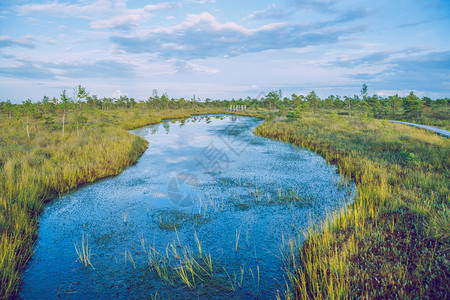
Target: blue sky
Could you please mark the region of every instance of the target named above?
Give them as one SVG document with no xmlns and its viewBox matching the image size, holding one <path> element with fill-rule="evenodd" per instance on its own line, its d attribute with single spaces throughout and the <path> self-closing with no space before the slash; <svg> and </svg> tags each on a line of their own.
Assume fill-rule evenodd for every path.
<svg viewBox="0 0 450 300">
<path fill-rule="evenodd" d="M 155 89 L 172 97 L 226 98 L 255 97 L 261 93 L 281 89 L 284 95 L 305 94 L 314 89 L 321 98 L 331 94 L 348 95 L 359 94 L 363 82 L 368 85 L 369 93 L 384 96 L 395 94 L 405 95 L 411 91 L 434 98 L 450 96 L 450 0 L 381 0 L 377 1 L 335 0 L 238 1 L 230 0 L 184 0 L 171 2 L 120 0 L 63 0 L 41 1 L 1 0 L 0 6 L 0 101 L 8 99 L 16 103 L 29 98 L 38 102 L 44 95 L 58 97 L 63 89 L 71 91 L 80 84 L 93 94 L 103 97 L 126 95 L 141 100 L 147 99 Z"/>
</svg>

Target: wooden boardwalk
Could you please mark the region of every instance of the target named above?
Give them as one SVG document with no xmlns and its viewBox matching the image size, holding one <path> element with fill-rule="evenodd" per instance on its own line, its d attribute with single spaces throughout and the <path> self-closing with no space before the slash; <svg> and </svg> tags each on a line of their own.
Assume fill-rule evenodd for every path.
<svg viewBox="0 0 450 300">
<path fill-rule="evenodd" d="M 413 123 L 398 121 L 392 121 L 392 120 L 388 122 L 403 124 L 420 128 L 435 132 L 445 137 L 450 137 L 450 131 L 434 127 L 426 125 L 422 125 Z"/>
</svg>

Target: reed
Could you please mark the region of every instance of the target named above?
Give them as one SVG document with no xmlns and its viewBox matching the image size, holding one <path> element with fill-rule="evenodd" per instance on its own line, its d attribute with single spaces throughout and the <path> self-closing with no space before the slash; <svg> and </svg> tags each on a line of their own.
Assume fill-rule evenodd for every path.
<svg viewBox="0 0 450 300">
<path fill-rule="evenodd" d="M 216 275 L 211 254 L 207 253 L 203 253 L 202 246 L 195 232 L 194 236 L 197 252 L 193 251 L 189 246 L 176 245 L 175 243 L 169 243 L 165 250 L 165 255 L 158 252 L 152 247 L 148 253 L 148 260 L 150 269 L 155 271 L 160 279 L 173 286 L 177 284 L 185 285 L 188 289 L 193 290 L 199 287 L 204 288 L 221 286 L 223 288 L 227 288 L 226 284 L 221 277 Z M 183 249 L 178 252 L 178 248 Z M 232 286 L 229 287 L 232 291 Z"/>
<path fill-rule="evenodd" d="M 78 259 L 83 266 L 86 267 L 90 266 L 94 269 L 95 269 L 92 264 L 91 261 L 91 246 L 90 248 L 88 237 L 84 235 L 84 232 L 82 235 L 81 246 L 76 243 L 75 244 L 75 250 L 78 256 Z"/>
<path fill-rule="evenodd" d="M 241 232 L 241 227 L 238 228 L 240 229 L 236 229 L 235 238 L 236 236 L 235 243 L 235 252 L 239 251 L 238 250 L 239 241 Z"/>
<path fill-rule="evenodd" d="M 202 258 L 202 247 L 196 232 L 194 232 L 195 241 L 198 249 L 199 257 Z"/>
</svg>

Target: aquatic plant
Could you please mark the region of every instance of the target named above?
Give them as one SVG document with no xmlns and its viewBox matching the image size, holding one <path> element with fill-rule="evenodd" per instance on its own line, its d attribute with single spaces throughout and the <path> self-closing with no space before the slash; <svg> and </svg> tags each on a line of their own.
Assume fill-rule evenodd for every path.
<svg viewBox="0 0 450 300">
<path fill-rule="evenodd" d="M 205 210 L 201 213 L 195 213 L 178 210 L 168 209 L 170 210 L 163 209 L 159 211 L 159 215 L 156 222 L 158 227 L 164 230 L 175 231 L 185 226 L 190 225 L 199 226 L 210 220 L 210 214 L 207 214 L 207 211 Z"/>
<path fill-rule="evenodd" d="M 148 253 L 148 261 L 150 269 L 155 271 L 159 278 L 170 285 L 181 284 L 186 286 L 191 290 L 200 287 L 203 289 L 213 289 L 220 286 L 223 289 L 227 289 L 227 284 L 223 280 L 220 274 L 216 274 L 211 254 L 207 253 L 203 253 L 202 246 L 196 233 L 194 233 L 194 237 L 198 251 L 194 251 L 188 246 L 176 245 L 174 242 L 167 245 L 164 254 L 157 251 L 151 247 Z M 230 285 L 228 288 L 232 288 Z"/>
<path fill-rule="evenodd" d="M 128 249 L 125 249 L 124 257 L 125 265 L 126 267 L 128 259 L 132 264 L 134 269 L 136 269 L 136 267 L 133 257 L 131 253 Z"/>
<path fill-rule="evenodd" d="M 239 229 L 236 229 L 236 233 L 235 248 L 235 252 L 237 252 L 239 243 L 239 240 L 241 232 L 241 227 L 243 226 L 239 227 Z"/>
<path fill-rule="evenodd" d="M 91 262 L 91 248 L 89 244 L 89 240 L 87 235 L 86 237 L 84 233 L 82 235 L 81 245 L 79 245 L 75 242 L 74 244 L 76 253 L 77 253 L 79 262 L 86 267 L 90 266 L 94 268 Z"/>
</svg>

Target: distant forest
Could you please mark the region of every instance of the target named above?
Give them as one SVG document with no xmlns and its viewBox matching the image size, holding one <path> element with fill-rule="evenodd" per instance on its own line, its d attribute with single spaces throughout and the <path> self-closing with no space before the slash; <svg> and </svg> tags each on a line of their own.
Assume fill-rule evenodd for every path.
<svg viewBox="0 0 450 300">
<path fill-rule="evenodd" d="M 153 90 L 152 96 L 145 100 L 136 100 L 132 97 L 122 96 L 115 98 L 106 97 L 100 98 L 95 95 L 91 95 L 82 85 L 74 89 L 73 96 L 69 96 L 66 90 L 63 90 L 59 98 L 43 96 L 43 99 L 34 103 L 30 100 L 26 100 L 19 104 L 12 104 L 9 100 L 0 102 L 0 113 L 18 119 L 25 117 L 38 119 L 49 113 L 60 111 L 81 111 L 96 109 L 103 110 L 126 109 L 159 110 L 209 108 L 225 109 L 231 105 L 245 105 L 247 110 L 257 110 L 262 109 L 287 111 L 292 116 L 301 116 L 301 112 L 309 111 L 314 114 L 320 111 L 339 111 L 339 115 L 349 115 L 353 113 L 375 118 L 391 118 L 417 120 L 423 117 L 423 113 L 442 108 L 447 108 L 450 101 L 450 98 L 432 99 L 428 97 L 419 98 L 412 91 L 407 97 L 401 97 L 397 95 L 386 97 L 376 95 L 368 96 L 367 87 L 364 83 L 360 94 L 352 97 L 335 95 L 331 95 L 325 98 L 320 98 L 313 90 L 306 96 L 293 94 L 289 97 L 283 96 L 281 91 L 272 91 L 257 98 L 251 97 L 227 100 L 214 100 L 207 98 L 203 100 L 194 96 L 190 99 L 169 97 L 166 93 L 159 95 L 157 90 Z M 435 114 L 434 117 L 446 119 L 446 113 L 441 116 Z"/>
</svg>

